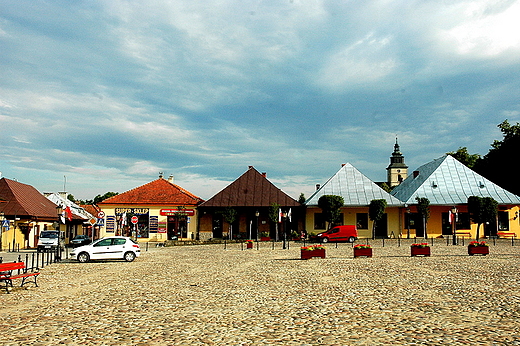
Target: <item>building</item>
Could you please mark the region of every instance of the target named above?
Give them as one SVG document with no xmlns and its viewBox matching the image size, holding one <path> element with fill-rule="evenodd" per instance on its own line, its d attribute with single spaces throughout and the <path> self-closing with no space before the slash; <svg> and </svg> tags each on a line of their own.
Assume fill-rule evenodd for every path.
<svg viewBox="0 0 520 346">
<path fill-rule="evenodd" d="M 165 180 L 161 174 L 158 179 L 141 186 L 109 198 L 97 204 L 101 211 L 103 225 L 100 230 L 102 236 L 118 235 L 133 236 L 142 241 L 161 241 L 182 239 L 184 240 L 195 239 L 197 230 L 197 206 L 204 201 L 190 192 L 173 183 L 173 175 Z"/>
<path fill-rule="evenodd" d="M 44 193 L 44 196 L 54 203 L 56 205 L 61 206 L 64 210 L 64 217 L 61 218 L 62 221 L 66 239 L 71 240 L 77 235 L 85 234 L 95 240 L 95 234 L 92 234 L 92 227 L 97 220 L 94 216 L 82 207 L 69 200 L 66 192 L 60 192 L 58 193 Z M 66 213 L 67 207 L 71 214 Z"/>
<path fill-rule="evenodd" d="M 400 184 L 407 177 L 408 171 L 408 167 L 405 163 L 403 154 L 401 153 L 399 145 L 396 137 L 396 142 L 394 146 L 394 150 L 390 159 L 390 163 L 387 169 L 387 182 L 389 187 L 392 188 Z"/>
<path fill-rule="evenodd" d="M 281 241 L 284 235 L 292 237 L 297 236 L 303 229 L 303 217 L 304 213 L 301 204 L 285 193 L 268 180 L 266 173 L 260 173 L 251 165 L 248 170 L 228 186 L 199 206 L 199 236 L 202 241 L 212 238 L 245 239 L 269 238 Z M 270 216 L 274 205 L 281 215 L 275 223 Z M 237 214 L 233 219 L 225 216 Z"/>
<path fill-rule="evenodd" d="M 55 230 L 59 225 L 59 217 L 57 213 L 57 205 L 48 199 L 32 186 L 5 178 L 0 178 L 0 250 L 19 248 L 35 248 L 41 231 L 50 229 Z"/>
<path fill-rule="evenodd" d="M 519 215 L 520 197 L 509 192 L 475 172 L 449 155 L 445 155 L 422 166 L 413 171 L 411 175 L 392 191 L 392 195 L 405 203 L 405 219 L 403 233 L 409 233 L 413 236 L 443 237 L 451 235 L 453 231 L 449 216 L 451 210 L 455 207 L 458 211 L 456 226 L 457 232 L 475 238 L 477 225 L 471 222 L 467 209 L 467 201 L 470 196 L 491 197 L 499 203 L 497 222 L 485 225 L 483 235 L 487 237 L 494 236 L 501 232 L 510 232 L 520 236 L 520 219 Z M 423 219 L 417 212 L 417 197 L 423 197 L 428 199 L 430 203 L 430 215 L 425 231 Z"/>
<path fill-rule="evenodd" d="M 318 188 L 315 192 L 305 203 L 307 208 L 306 215 L 306 223 L 307 231 L 314 234 L 322 232 L 326 229 L 326 224 L 322 214 L 322 210 L 318 206 L 318 201 L 321 196 L 326 195 L 336 195 L 341 196 L 344 200 L 344 206 L 341 210 L 341 219 L 340 224 L 347 225 L 357 225 L 359 238 L 386 237 L 398 237 L 400 234 L 401 212 L 400 208 L 403 204 L 401 201 L 384 190 L 349 163 L 345 163 L 323 186 L 317 186 Z M 384 199 L 387 204 L 386 212 L 382 220 L 376 223 L 376 227 L 373 231 L 373 223 L 369 218 L 369 206 L 372 200 L 377 200 Z"/>
</svg>

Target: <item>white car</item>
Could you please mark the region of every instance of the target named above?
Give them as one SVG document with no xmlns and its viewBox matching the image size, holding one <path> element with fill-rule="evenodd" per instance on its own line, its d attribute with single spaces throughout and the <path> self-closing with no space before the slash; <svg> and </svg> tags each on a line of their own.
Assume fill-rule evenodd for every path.
<svg viewBox="0 0 520 346">
<path fill-rule="evenodd" d="M 111 237 L 106 237 L 98 240 L 88 245 L 77 247 L 70 253 L 70 257 L 84 263 L 91 260 L 106 259 L 123 259 L 129 262 L 133 261 L 135 258 L 140 256 L 140 245 L 129 237 L 117 236 L 113 236 Z"/>
</svg>

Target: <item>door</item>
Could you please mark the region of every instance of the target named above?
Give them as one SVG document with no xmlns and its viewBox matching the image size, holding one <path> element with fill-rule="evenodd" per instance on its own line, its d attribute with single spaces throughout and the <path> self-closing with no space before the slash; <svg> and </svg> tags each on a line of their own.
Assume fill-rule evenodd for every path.
<svg viewBox="0 0 520 346">
<path fill-rule="evenodd" d="M 114 238 L 107 238 L 99 241 L 93 246 L 93 250 L 91 255 L 91 259 L 105 259 L 114 258 L 113 250 L 112 245 L 112 239 Z"/>
<path fill-rule="evenodd" d="M 387 214 L 385 213 L 382 218 L 375 223 L 375 227 L 374 234 L 375 238 L 387 238 L 388 236 L 387 223 Z"/>
</svg>

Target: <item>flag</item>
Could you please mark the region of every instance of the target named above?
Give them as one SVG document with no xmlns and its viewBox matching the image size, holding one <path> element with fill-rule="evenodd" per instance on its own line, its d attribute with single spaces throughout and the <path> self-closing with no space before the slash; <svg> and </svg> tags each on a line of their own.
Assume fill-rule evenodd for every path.
<svg viewBox="0 0 520 346">
<path fill-rule="evenodd" d="M 73 217 L 71 208 L 68 206 L 67 206 L 64 211 L 68 220 L 71 221 Z"/>
<path fill-rule="evenodd" d="M 281 223 L 282 221 L 282 213 L 281 208 L 279 208 L 278 215 L 278 223 Z"/>
<path fill-rule="evenodd" d="M 290 207 L 287 215 L 288 215 L 289 222 L 292 222 L 292 211 Z"/>
</svg>

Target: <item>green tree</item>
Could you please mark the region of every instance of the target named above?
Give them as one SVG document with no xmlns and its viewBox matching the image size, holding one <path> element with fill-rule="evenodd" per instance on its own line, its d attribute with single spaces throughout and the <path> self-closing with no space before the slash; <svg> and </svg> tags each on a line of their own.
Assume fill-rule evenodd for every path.
<svg viewBox="0 0 520 346">
<path fill-rule="evenodd" d="M 236 220 L 237 216 L 237 212 L 234 208 L 230 207 L 227 207 L 222 213 L 223 217 L 225 220 L 229 225 L 229 239 L 232 239 L 233 235 L 233 230 L 232 225 Z"/>
<path fill-rule="evenodd" d="M 517 195 L 520 195 L 520 186 L 517 182 L 515 170 L 511 170 L 512 161 L 517 157 L 520 146 L 520 122 L 512 125 L 506 120 L 497 126 L 501 130 L 503 137 L 502 141 L 495 140 L 487 154 L 475 164 L 474 170 L 496 184 Z"/>
<path fill-rule="evenodd" d="M 480 237 L 480 228 L 481 224 L 489 222 L 493 222 L 497 214 L 498 202 L 492 198 L 488 197 L 470 196 L 468 199 L 468 212 L 470 217 L 473 222 L 477 224 L 476 237 L 477 241 Z"/>
<path fill-rule="evenodd" d="M 447 155 L 450 155 L 462 163 L 469 168 L 472 169 L 480 158 L 482 157 L 478 154 L 469 154 L 467 147 L 459 147 L 459 149 L 455 152 L 448 152 Z"/>
<path fill-rule="evenodd" d="M 111 197 L 115 196 L 119 194 L 118 192 L 107 192 L 103 195 L 98 195 L 94 198 L 93 202 L 94 204 L 98 204 L 98 203 L 103 201 Z"/>
<path fill-rule="evenodd" d="M 423 223 L 424 231 L 424 237 L 426 238 L 428 237 L 427 232 L 427 224 L 430 217 L 430 202 L 428 198 L 424 197 L 416 197 L 417 205 L 416 207 L 419 215 L 420 215 Z"/>
<path fill-rule="evenodd" d="M 274 202 L 269 207 L 268 214 L 269 220 L 275 224 L 275 240 L 278 240 L 278 225 L 280 209 L 280 205 L 278 203 Z"/>
<path fill-rule="evenodd" d="M 373 228 L 372 237 L 374 240 L 375 236 L 376 225 L 378 221 L 379 221 L 383 218 L 387 204 L 387 203 L 385 199 L 378 199 L 376 200 L 372 200 L 369 205 L 369 217 L 373 222 Z"/>
<path fill-rule="evenodd" d="M 330 229 L 335 223 L 339 221 L 341 213 L 340 212 L 344 204 L 344 200 L 343 197 L 335 195 L 324 195 L 319 198 L 318 202 L 318 206 L 322 209 L 323 216 L 325 221 L 329 223 L 327 229 Z"/>
</svg>

